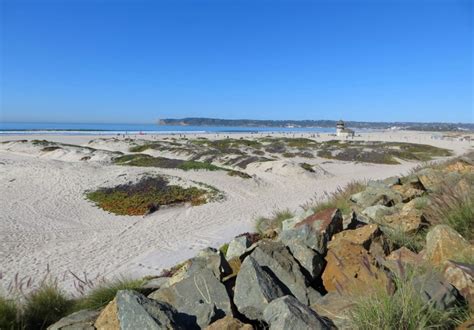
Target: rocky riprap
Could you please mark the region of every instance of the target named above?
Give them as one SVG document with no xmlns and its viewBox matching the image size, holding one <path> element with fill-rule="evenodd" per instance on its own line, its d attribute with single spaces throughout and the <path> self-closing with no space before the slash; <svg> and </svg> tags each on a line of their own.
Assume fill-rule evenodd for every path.
<svg viewBox="0 0 474 330">
<path fill-rule="evenodd" d="M 409 266 L 416 267 L 423 265 L 439 271 L 421 273 L 413 278 L 420 297 L 441 311 L 467 302 L 472 310 L 474 303 L 474 265 L 453 260 L 456 255 L 474 255 L 474 245 L 449 226 L 432 223 L 422 208 L 417 206 L 418 200 L 437 190 L 446 178 L 456 185 L 462 185 L 462 174 L 474 175 L 474 166 L 470 159 L 460 159 L 443 168 L 425 168 L 406 177 L 369 182 L 365 190 L 351 196 L 353 211 L 349 216 L 343 216 L 339 209 L 327 209 L 316 213 L 306 212 L 284 222 L 280 233 L 256 240 L 257 235 L 241 235 L 228 244 L 227 255 L 216 249 L 207 248 L 167 276 L 151 280 L 145 287 L 154 289 L 148 296 L 132 291 L 119 291 L 113 301 L 100 311 L 80 311 L 61 320 L 48 329 L 336 329 L 352 329 L 350 310 L 354 297 L 365 295 L 377 288 L 395 291 L 394 279 Z M 422 230 L 427 231 L 424 248 L 418 252 L 393 242 L 387 232 L 393 228 L 407 234 L 413 234 Z"/>
</svg>

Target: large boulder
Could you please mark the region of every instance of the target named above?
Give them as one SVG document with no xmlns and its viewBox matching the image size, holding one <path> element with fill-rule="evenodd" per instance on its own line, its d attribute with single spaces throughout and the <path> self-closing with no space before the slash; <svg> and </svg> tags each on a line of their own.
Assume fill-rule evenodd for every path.
<svg viewBox="0 0 474 330">
<path fill-rule="evenodd" d="M 406 203 L 414 199 L 415 198 L 422 196 L 424 194 L 424 190 L 415 188 L 412 185 L 408 184 L 405 184 L 401 185 L 395 185 L 391 188 L 398 193 L 402 196 L 402 202 Z"/>
<path fill-rule="evenodd" d="M 336 244 L 331 244 L 326 257 L 327 264 L 322 276 L 323 284 L 325 288 L 328 292 L 333 292 L 361 294 L 363 292 L 367 292 L 375 288 L 386 288 L 390 281 L 388 275 L 381 269 L 377 265 L 375 258 L 361 245 L 342 239 Z"/>
<path fill-rule="evenodd" d="M 413 278 L 413 286 L 418 289 L 421 298 L 426 302 L 432 304 L 433 307 L 440 310 L 446 310 L 461 304 L 463 299 L 456 288 L 452 285 L 444 280 L 444 279 L 439 273 L 433 272 L 429 272 Z"/>
<path fill-rule="evenodd" d="M 335 291 L 328 293 L 318 301 L 310 306 L 318 315 L 327 319 L 331 320 L 334 325 L 339 329 L 352 329 L 354 326 L 351 320 L 350 310 L 353 305 L 353 301 L 346 296 L 341 295 Z"/>
<path fill-rule="evenodd" d="M 416 208 L 414 201 L 407 202 L 409 203 L 404 204 L 400 211 L 390 215 L 385 215 L 382 221 L 384 225 L 401 230 L 407 233 L 413 233 L 417 231 L 423 227 L 427 227 L 428 223 L 422 211 Z"/>
<path fill-rule="evenodd" d="M 228 315 L 232 315 L 231 308 L 231 303 L 225 287 L 215 276 L 211 270 L 206 268 L 199 271 L 194 272 L 191 276 L 166 288 L 161 288 L 149 295 L 150 298 L 168 303 L 174 307 L 180 314 L 182 323 L 189 329 L 201 327 L 202 328 L 210 324 L 215 320 Z"/>
<path fill-rule="evenodd" d="M 461 263 L 459 262 L 447 261 L 444 266 L 443 276 L 446 280 L 456 288 L 469 304 L 470 308 L 474 311 L 474 265 L 472 264 Z"/>
<path fill-rule="evenodd" d="M 99 311 L 95 310 L 82 310 L 71 314 L 61 319 L 57 322 L 47 328 L 47 330 L 95 330 L 94 324 L 100 313 Z"/>
<path fill-rule="evenodd" d="M 447 225 L 437 225 L 431 228 L 426 237 L 426 250 L 425 257 L 431 264 L 436 266 L 441 265 L 446 261 L 451 259 L 455 259 L 461 256 L 467 256 L 474 255 L 474 247 L 457 232 Z"/>
<path fill-rule="evenodd" d="M 265 308 L 271 301 L 286 294 L 285 289 L 278 283 L 276 279 L 262 268 L 252 256 L 248 256 L 243 262 L 241 266 L 240 271 L 237 276 L 234 292 L 234 302 L 240 313 L 244 314 L 247 318 L 255 320 L 261 319 Z"/>
<path fill-rule="evenodd" d="M 250 239 L 247 236 L 243 235 L 233 239 L 229 244 L 227 250 L 226 254 L 225 256 L 227 260 L 229 260 L 235 257 L 239 257 L 246 252 L 247 248 L 250 247 L 251 243 Z"/>
<path fill-rule="evenodd" d="M 378 256 L 383 257 L 388 254 L 390 250 L 389 245 L 384 236 L 378 225 L 374 224 L 370 224 L 351 230 L 346 230 L 335 235 L 333 237 L 331 241 L 328 245 L 329 250 L 332 246 L 339 245 L 341 240 L 345 240 L 350 242 L 354 244 L 362 246 L 374 256 Z"/>
<path fill-rule="evenodd" d="M 328 209 L 312 215 L 295 225 L 294 229 L 283 231 L 280 235 L 279 239 L 286 244 L 291 241 L 299 241 L 305 244 L 305 245 L 323 255 L 326 253 L 327 243 L 335 233 L 342 231 L 343 227 L 343 220 L 341 212 L 337 209 Z"/>
<path fill-rule="evenodd" d="M 311 296 L 314 290 L 307 286 L 307 281 L 300 268 L 298 263 L 284 244 L 280 242 L 270 241 L 260 241 L 256 248 L 252 251 L 251 256 L 260 266 L 266 270 L 287 288 L 287 290 L 304 304 L 308 304 Z"/>
<path fill-rule="evenodd" d="M 95 327 L 99 330 L 120 329 L 182 329 L 177 320 L 177 313 L 175 309 L 168 304 L 150 299 L 136 292 L 128 290 L 122 290 L 117 292 L 115 299 L 110 303 L 106 307 L 102 312 L 95 323 Z"/>
<path fill-rule="evenodd" d="M 227 316 L 223 318 L 216 321 L 204 329 L 207 330 L 253 330 L 253 326 L 249 324 L 245 324 L 239 320 L 231 316 Z"/>
<path fill-rule="evenodd" d="M 419 181 L 424 189 L 425 190 L 429 192 L 432 192 L 437 190 L 442 182 L 443 182 L 445 174 L 442 171 L 433 169 L 434 168 L 425 168 L 415 173 L 418 178 Z"/>
<path fill-rule="evenodd" d="M 287 246 L 293 256 L 299 263 L 303 271 L 308 278 L 313 281 L 319 277 L 324 269 L 325 263 L 324 257 L 319 253 L 310 248 L 302 242 L 295 240 L 287 242 Z"/>
<path fill-rule="evenodd" d="M 369 186 L 363 191 L 358 193 L 351 196 L 351 201 L 357 204 L 362 208 L 366 208 L 370 206 L 377 205 L 392 206 L 401 202 L 402 202 L 402 196 L 397 192 L 391 189 L 386 186 Z"/>
<path fill-rule="evenodd" d="M 313 310 L 306 305 L 303 304 L 292 296 L 285 296 L 274 300 L 265 308 L 263 318 L 269 325 L 270 329 L 330 329 L 329 324 L 325 321 Z"/>
</svg>

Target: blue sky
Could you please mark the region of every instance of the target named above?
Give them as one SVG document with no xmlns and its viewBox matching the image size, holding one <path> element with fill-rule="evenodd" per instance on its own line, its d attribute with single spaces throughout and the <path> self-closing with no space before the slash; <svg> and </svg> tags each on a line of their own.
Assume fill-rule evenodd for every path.
<svg viewBox="0 0 474 330">
<path fill-rule="evenodd" d="M 473 1 L 408 1 L 282 1 L 274 0 L 155 1 L 73 0 L 66 1 L 16 0 L 1 0 L 1 121 L 146 123 L 161 118 L 201 117 L 268 119 L 339 119 L 369 121 L 418 121 L 473 122 Z"/>
</svg>

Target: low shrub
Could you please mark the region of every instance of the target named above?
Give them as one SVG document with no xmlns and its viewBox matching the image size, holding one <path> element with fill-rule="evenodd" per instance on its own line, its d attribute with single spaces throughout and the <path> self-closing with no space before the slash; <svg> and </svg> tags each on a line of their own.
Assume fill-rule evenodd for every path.
<svg viewBox="0 0 474 330">
<path fill-rule="evenodd" d="M 21 317 L 24 324 L 27 329 L 45 329 L 50 325 L 56 322 L 71 312 L 73 305 L 73 301 L 67 298 L 63 291 L 59 289 L 55 283 L 45 283 L 26 297 L 26 298 Z"/>
<path fill-rule="evenodd" d="M 100 208 L 118 215 L 142 215 L 156 211 L 161 205 L 171 205 L 180 203 L 191 202 L 192 205 L 199 205 L 205 203 L 208 191 L 195 187 L 184 188 L 177 185 L 169 185 L 168 181 L 161 177 L 146 177 L 135 183 L 124 184 L 111 188 L 101 188 L 95 191 L 86 193 L 86 197 L 97 204 Z"/>
<path fill-rule="evenodd" d="M 0 329 L 7 329 L 5 330 L 14 329 L 20 329 L 19 318 L 19 312 L 18 307 L 14 301 L 0 296 Z"/>
<path fill-rule="evenodd" d="M 390 330 L 395 329 L 452 329 L 458 324 L 462 323 L 469 315 L 463 306 L 453 307 L 444 311 L 436 308 L 433 304 L 424 300 L 420 294 L 420 287 L 415 284 L 414 279 L 416 272 L 412 271 L 407 274 L 402 273 L 395 277 L 395 292 L 391 293 L 385 288 L 378 288 L 371 294 L 362 295 L 356 298 L 350 313 L 350 317 L 356 329 Z"/>
<path fill-rule="evenodd" d="M 309 172 L 313 173 L 316 171 L 313 168 L 313 166 L 307 163 L 302 163 L 301 162 L 300 167 Z"/>
<path fill-rule="evenodd" d="M 245 179 L 249 179 L 253 177 L 244 172 L 240 171 L 232 170 L 230 170 L 226 173 L 230 176 L 236 176 Z"/>
<path fill-rule="evenodd" d="M 140 292 L 141 288 L 144 283 L 144 280 L 133 280 L 127 279 L 121 278 L 123 279 L 117 279 L 109 282 L 105 282 L 94 288 L 84 297 L 78 300 L 75 306 L 75 310 L 88 309 L 96 309 L 101 308 L 105 306 L 111 301 L 115 298 L 116 293 L 120 290 L 134 290 Z"/>
</svg>

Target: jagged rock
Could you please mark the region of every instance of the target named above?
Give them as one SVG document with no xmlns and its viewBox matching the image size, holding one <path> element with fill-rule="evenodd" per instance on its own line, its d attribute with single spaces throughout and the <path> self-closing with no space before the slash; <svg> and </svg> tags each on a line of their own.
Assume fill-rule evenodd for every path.
<svg viewBox="0 0 474 330">
<path fill-rule="evenodd" d="M 279 239 L 286 244 L 288 244 L 292 241 L 298 241 L 321 254 L 325 255 L 327 248 L 327 243 L 335 233 L 342 231 L 343 227 L 343 220 L 341 212 L 336 209 L 329 209 L 314 214 L 295 225 L 295 228 L 290 230 L 284 231 L 280 234 Z"/>
<path fill-rule="evenodd" d="M 420 296 L 425 302 L 429 302 L 434 307 L 440 310 L 446 310 L 460 304 L 463 299 L 456 288 L 447 282 L 437 273 L 428 273 L 418 276 L 413 279 L 413 286 L 419 289 Z"/>
<path fill-rule="evenodd" d="M 466 159 L 461 159 L 447 166 L 445 169 L 446 172 L 458 172 L 463 174 L 470 173 L 474 173 L 474 164 L 472 164 L 470 160 Z"/>
<path fill-rule="evenodd" d="M 375 286 L 386 287 L 390 281 L 386 273 L 381 269 L 376 266 L 376 262 L 373 256 L 361 245 L 356 244 L 346 240 L 340 240 L 338 244 L 330 245 L 326 258 L 327 264 L 322 276 L 323 283 L 325 288 L 328 292 L 332 292 L 337 291 L 341 293 L 359 293 L 369 290 Z"/>
<path fill-rule="evenodd" d="M 296 214 L 295 216 L 289 219 L 284 220 L 282 223 L 282 231 L 288 230 L 294 228 L 295 225 L 300 222 L 304 219 L 308 218 L 310 216 L 314 213 L 311 209 L 309 209 L 301 213 Z"/>
<path fill-rule="evenodd" d="M 147 281 L 142 287 L 143 289 L 156 290 L 167 285 L 167 284 L 170 279 L 169 277 L 157 277 L 159 278 L 154 278 Z"/>
<path fill-rule="evenodd" d="M 395 177 L 390 177 L 383 180 L 381 181 L 389 187 L 391 187 L 395 185 L 400 185 L 401 183 L 401 181 L 399 177 L 397 177 L 393 176 Z"/>
<path fill-rule="evenodd" d="M 474 311 L 474 265 L 451 261 L 447 261 L 444 266 L 443 276 L 447 281 L 455 287 L 466 300 L 469 304 L 470 308 Z"/>
<path fill-rule="evenodd" d="M 198 271 L 193 272 L 193 274 L 181 281 L 169 287 L 159 289 L 148 296 L 151 298 L 160 301 L 166 302 L 173 306 L 180 314 L 180 320 L 188 328 L 204 327 L 212 323 L 213 321 L 226 315 L 231 315 L 231 303 L 225 287 L 215 276 L 210 269 L 205 268 Z"/>
<path fill-rule="evenodd" d="M 223 318 L 216 321 L 204 329 L 207 330 L 252 330 L 253 326 L 249 324 L 245 324 L 239 320 L 231 316 L 227 316 Z"/>
<path fill-rule="evenodd" d="M 401 230 L 404 232 L 411 233 L 415 232 L 424 226 L 429 225 L 422 211 L 415 208 L 415 204 L 413 200 L 411 202 L 404 204 L 401 210 L 393 214 L 384 216 L 382 222 L 387 226 Z"/>
<path fill-rule="evenodd" d="M 389 244 L 384 237 L 378 225 L 374 224 L 370 224 L 368 225 L 362 226 L 356 229 L 344 231 L 333 236 L 331 241 L 328 246 L 330 248 L 331 246 L 339 244 L 340 240 L 345 240 L 364 247 L 372 256 L 376 256 L 385 257 L 390 251 Z"/>
<path fill-rule="evenodd" d="M 405 204 L 406 203 L 414 199 L 414 198 L 422 196 L 425 192 L 423 190 L 414 188 L 412 185 L 408 184 L 403 184 L 405 185 L 395 185 L 391 188 L 402 196 L 402 200 Z"/>
<path fill-rule="evenodd" d="M 436 191 L 441 183 L 443 182 L 444 176 L 443 172 L 430 168 L 426 168 L 417 172 L 416 174 L 420 182 L 424 188 L 424 190 L 426 190 L 430 192 Z"/>
<path fill-rule="evenodd" d="M 387 215 L 393 214 L 397 210 L 393 207 L 389 207 L 382 205 L 373 205 L 375 206 L 370 206 L 364 209 L 361 213 L 366 216 L 370 218 L 372 220 L 379 223 L 381 222 L 383 217 Z"/>
<path fill-rule="evenodd" d="M 240 312 L 250 319 L 256 320 L 262 318 L 264 308 L 273 300 L 285 295 L 284 288 L 278 283 L 276 279 L 262 268 L 252 256 L 248 256 L 242 263 L 240 271 L 237 276 L 234 292 L 234 302 Z"/>
<path fill-rule="evenodd" d="M 330 329 L 329 325 L 314 311 L 310 308 L 302 303 L 292 296 L 285 296 L 274 300 L 265 308 L 263 318 L 269 325 L 271 329 Z"/>
<path fill-rule="evenodd" d="M 312 281 L 320 276 L 324 267 L 325 263 L 324 257 L 322 255 L 308 247 L 303 243 L 296 240 L 293 240 L 288 242 L 287 246 L 294 258 L 298 261 L 300 265 L 304 270 L 309 279 Z"/>
<path fill-rule="evenodd" d="M 240 257 L 240 255 L 244 254 L 247 248 L 250 247 L 251 243 L 248 237 L 244 235 L 245 236 L 240 236 L 233 239 L 229 244 L 226 255 L 226 259 L 229 260 L 235 257 Z"/>
<path fill-rule="evenodd" d="M 71 314 L 61 319 L 57 322 L 47 328 L 47 330 L 95 330 L 94 324 L 100 313 L 100 311 L 94 310 L 82 310 Z"/>
<path fill-rule="evenodd" d="M 361 207 L 366 208 L 370 206 L 377 205 L 392 206 L 401 202 L 403 197 L 398 193 L 394 191 L 387 187 L 380 187 L 370 186 L 365 190 L 356 194 L 352 195 L 350 199 Z"/>
<path fill-rule="evenodd" d="M 441 265 L 446 261 L 450 259 L 455 259 L 460 256 L 468 256 L 474 254 L 474 246 L 464 239 L 460 234 L 450 227 L 446 225 L 436 225 L 430 229 L 426 237 L 426 250 L 425 257 L 432 265 Z"/>
<path fill-rule="evenodd" d="M 168 304 L 150 299 L 136 292 L 128 290 L 122 290 L 117 292 L 115 299 L 104 309 L 95 323 L 95 327 L 100 330 L 105 329 L 179 329 L 183 328 L 177 322 L 177 312 Z"/>
<path fill-rule="evenodd" d="M 405 264 L 415 265 L 419 265 L 422 261 L 422 257 L 405 247 L 402 247 L 394 251 L 389 255 L 386 258 L 386 260 L 391 261 L 395 261 L 395 262 L 399 261 Z"/>
<path fill-rule="evenodd" d="M 297 262 L 286 247 L 281 242 L 267 241 L 260 241 L 258 245 L 251 254 L 251 255 L 259 265 L 280 281 L 289 291 L 293 295 L 304 304 L 309 304 L 310 291 L 314 289 L 307 287 L 306 279 L 301 271 Z"/>
<path fill-rule="evenodd" d="M 350 312 L 353 302 L 346 296 L 342 296 L 336 292 L 329 292 L 316 303 L 310 306 L 319 316 L 323 317 L 332 321 L 335 326 L 339 329 L 352 329 L 354 326 L 351 320 L 350 316 Z"/>
</svg>

